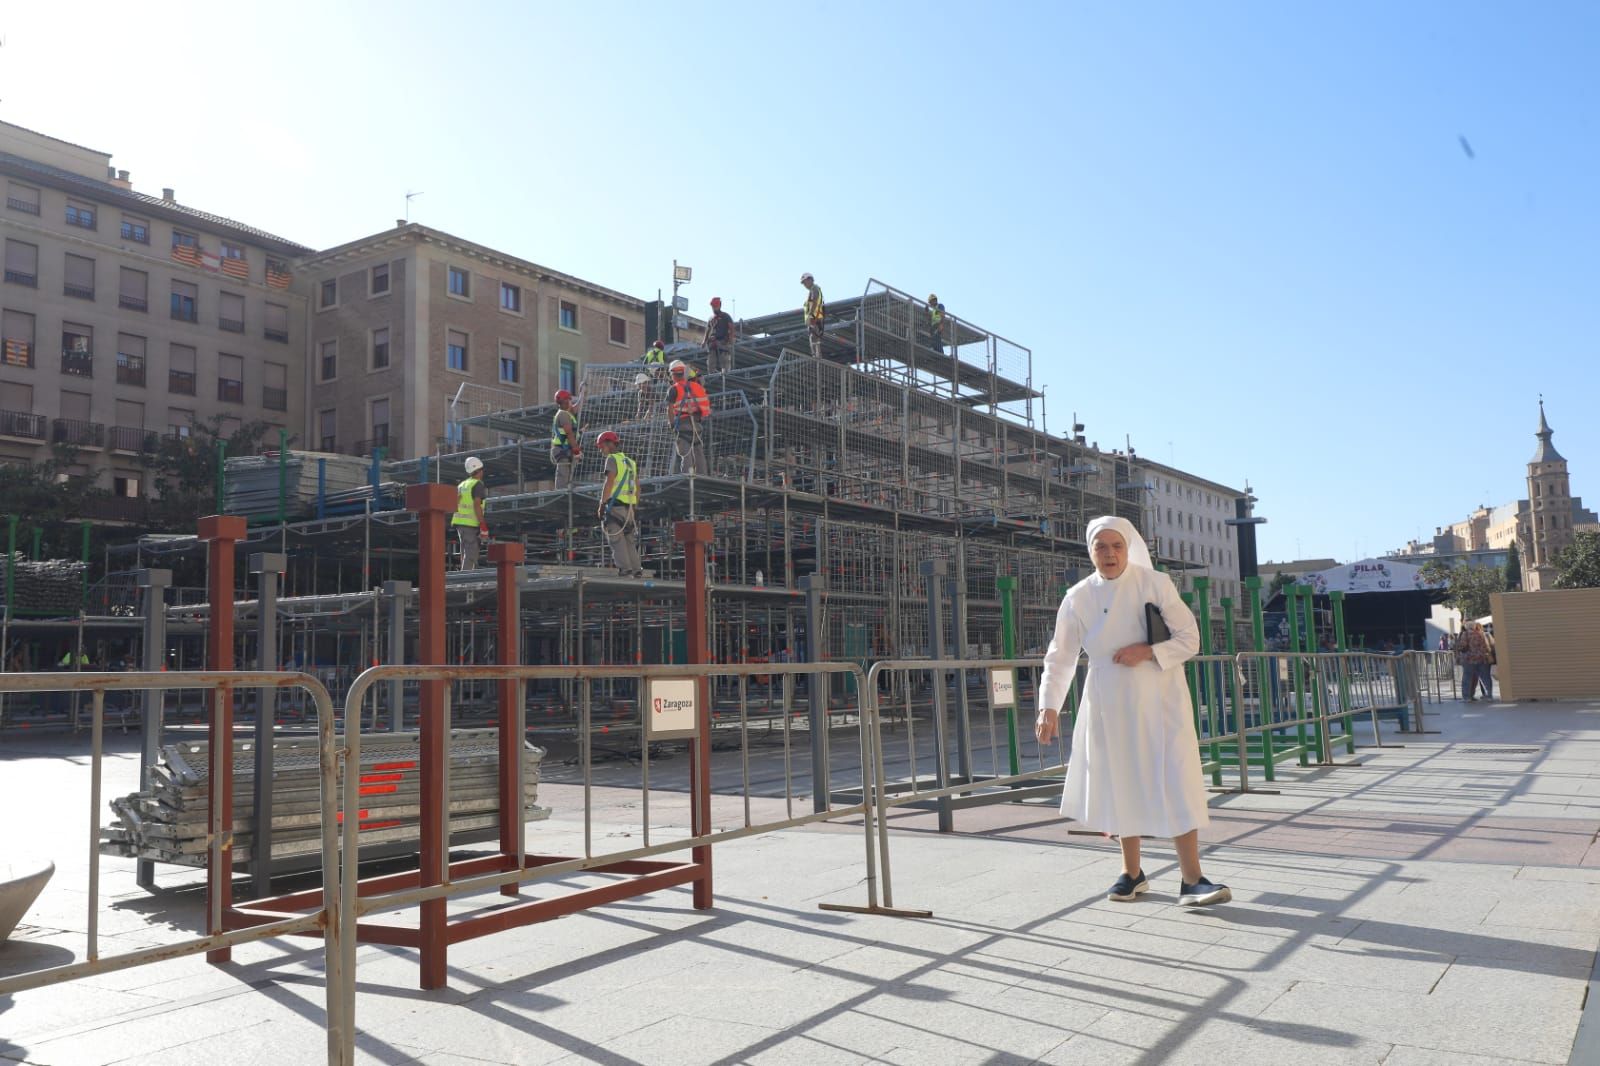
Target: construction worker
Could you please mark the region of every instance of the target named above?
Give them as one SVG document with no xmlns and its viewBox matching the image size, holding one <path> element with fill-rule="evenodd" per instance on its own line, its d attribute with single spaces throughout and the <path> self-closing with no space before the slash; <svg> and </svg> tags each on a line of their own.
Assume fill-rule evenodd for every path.
<svg viewBox="0 0 1600 1066">
<path fill-rule="evenodd" d="M 816 358 L 822 358 L 824 306 L 823 294 L 810 272 L 804 272 L 800 279 L 808 294 L 803 305 L 803 315 L 807 328 L 812 356 Z"/>
<path fill-rule="evenodd" d="M 574 463 L 581 459 L 581 437 L 577 408 L 571 392 L 560 388 L 553 397 L 558 409 L 553 418 L 550 452 L 550 459 L 556 470 L 555 487 L 560 490 L 571 486 Z"/>
<path fill-rule="evenodd" d="M 484 513 L 486 490 L 483 480 L 484 463 L 477 456 L 470 456 L 465 462 L 466 478 L 458 484 L 458 506 L 450 521 L 460 541 L 462 570 L 476 569 L 480 540 L 487 537 L 488 531 Z"/>
<path fill-rule="evenodd" d="M 927 343 L 929 347 L 942 352 L 944 348 L 944 332 L 945 308 L 939 301 L 936 295 L 930 293 L 927 300 L 928 314 L 927 322 L 928 330 L 928 336 Z"/>
<path fill-rule="evenodd" d="M 622 577 L 642 577 L 643 573 L 637 549 L 633 542 L 638 498 L 637 466 L 635 461 L 621 451 L 619 434 L 608 430 L 598 436 L 596 443 L 604 457 L 605 479 L 597 512 L 602 531 L 611 547 L 614 564 Z"/>
<path fill-rule="evenodd" d="M 710 402 L 703 386 L 690 374 L 687 364 L 680 360 L 674 360 L 669 367 L 673 382 L 669 394 L 667 413 L 676 435 L 675 446 L 680 470 L 691 475 L 708 473 L 708 467 L 701 437 L 701 422 L 710 415 Z"/>
<path fill-rule="evenodd" d="M 666 362 L 664 348 L 666 343 L 661 338 L 657 338 L 646 351 L 643 361 L 651 374 L 659 376 L 661 372 L 665 367 Z"/>
<path fill-rule="evenodd" d="M 716 372 L 733 368 L 733 349 L 735 330 L 733 319 L 722 308 L 721 297 L 713 297 L 710 302 L 712 314 L 707 324 L 702 341 L 710 356 L 710 372 Z"/>
<path fill-rule="evenodd" d="M 652 378 L 649 373 L 641 372 L 636 375 L 634 381 L 637 392 L 637 402 L 635 420 L 642 421 L 646 419 L 654 405 L 655 399 Z"/>
</svg>

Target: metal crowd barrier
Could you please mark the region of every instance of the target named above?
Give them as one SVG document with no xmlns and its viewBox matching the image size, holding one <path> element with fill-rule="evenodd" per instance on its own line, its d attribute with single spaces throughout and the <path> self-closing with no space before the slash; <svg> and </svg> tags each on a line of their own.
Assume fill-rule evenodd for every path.
<svg viewBox="0 0 1600 1066">
<path fill-rule="evenodd" d="M 1407 651 L 1406 657 L 1416 671 L 1417 684 L 1422 698 L 1437 703 L 1447 698 L 1453 700 L 1460 698 L 1458 667 L 1453 651 Z M 1447 687 L 1449 692 L 1448 698 L 1444 694 Z"/>
<path fill-rule="evenodd" d="M 297 934 L 323 935 L 325 944 L 328 1061 L 333 1066 L 346 1066 L 353 1061 L 353 938 L 345 935 L 346 925 L 338 908 L 324 906 L 306 914 L 104 957 L 99 955 L 98 936 L 100 877 L 99 827 L 102 814 L 103 739 L 106 692 L 203 689 L 226 701 L 236 688 L 291 689 L 308 692 L 317 707 L 320 751 L 322 874 L 325 885 L 337 885 L 340 874 L 336 812 L 337 778 L 346 755 L 335 744 L 333 701 L 321 683 L 307 674 L 252 671 L 180 671 L 153 673 L 109 673 L 105 672 L 0 674 L 0 692 L 91 692 L 92 698 L 87 950 L 85 960 L 0 978 L 0 996 L 204 952 L 224 950 L 238 944 Z M 225 911 L 230 909 L 220 895 L 208 896 L 207 928 L 224 930 Z M 212 835 L 209 860 L 215 869 L 232 830 Z M 223 804 L 222 790 L 209 790 L 213 824 L 219 823 Z M 346 774 L 347 798 L 358 774 Z"/>
</svg>

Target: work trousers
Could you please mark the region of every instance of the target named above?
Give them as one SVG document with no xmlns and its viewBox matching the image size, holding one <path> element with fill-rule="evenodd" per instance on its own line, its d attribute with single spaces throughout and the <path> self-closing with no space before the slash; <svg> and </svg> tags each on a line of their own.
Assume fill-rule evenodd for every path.
<svg viewBox="0 0 1600 1066">
<path fill-rule="evenodd" d="M 552 446 L 550 450 L 550 459 L 556 470 L 555 485 L 556 489 L 564 489 L 569 487 L 572 482 L 574 461 L 571 447 L 564 447 Z"/>
<path fill-rule="evenodd" d="M 460 569 L 465 570 L 476 569 L 478 564 L 480 529 L 475 526 L 462 524 L 453 526 L 459 538 L 461 550 L 461 560 Z"/>
<path fill-rule="evenodd" d="M 623 576 L 640 576 L 642 572 L 640 558 L 634 541 L 635 527 L 635 509 L 633 505 L 623 504 L 612 504 L 605 512 L 601 525 L 602 531 L 611 548 L 614 565 Z"/>
<path fill-rule="evenodd" d="M 823 327 L 821 322 L 810 322 L 808 326 L 809 341 L 811 352 L 814 358 L 822 359 L 823 334 Z"/>
<path fill-rule="evenodd" d="M 679 471 L 693 475 L 704 475 L 710 473 L 705 450 L 701 440 L 699 422 L 691 418 L 683 420 L 678 429 L 675 444 Z"/>
</svg>

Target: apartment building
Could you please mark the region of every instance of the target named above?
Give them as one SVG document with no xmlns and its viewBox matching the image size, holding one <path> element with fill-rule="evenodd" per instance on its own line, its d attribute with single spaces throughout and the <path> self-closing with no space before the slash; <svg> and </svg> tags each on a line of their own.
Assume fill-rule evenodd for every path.
<svg viewBox="0 0 1600 1066">
<path fill-rule="evenodd" d="M 113 169 L 110 155 L 0 122 L 0 175 L 6 198 L 0 221 L 5 260 L 0 302 L 0 462 L 33 463 L 46 459 L 55 443 L 77 449 L 73 473 L 88 484 L 134 500 L 150 494 L 144 462 L 163 434 L 186 436 L 193 422 L 222 414 L 225 428 L 260 419 L 301 436 L 305 425 L 305 297 L 293 289 L 290 262 L 310 249 L 241 223 L 181 205 L 170 187 L 159 198 L 134 191 L 127 171 Z"/>
<path fill-rule="evenodd" d="M 645 301 L 419 224 L 398 221 L 395 227 L 298 260 L 295 287 L 309 305 L 310 445 L 321 450 L 366 454 L 381 446 L 394 459 L 501 443 L 478 430 L 463 430 L 457 422 L 472 415 L 548 402 L 557 388 L 576 389 L 586 363 L 637 361 L 647 346 Z"/>
<path fill-rule="evenodd" d="M 1237 503 L 1247 493 L 1141 457 L 1139 461 L 1144 481 L 1146 523 L 1152 552 L 1169 564 L 1170 572 L 1181 589 L 1193 589 L 1193 577 L 1208 576 L 1213 598 L 1232 597 L 1235 603 L 1243 602 L 1237 526 L 1229 523 L 1238 515 Z"/>
</svg>

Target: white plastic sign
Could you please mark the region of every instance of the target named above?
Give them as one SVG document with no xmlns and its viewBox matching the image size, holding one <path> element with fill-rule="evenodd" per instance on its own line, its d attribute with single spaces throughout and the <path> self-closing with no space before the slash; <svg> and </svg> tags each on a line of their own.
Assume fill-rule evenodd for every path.
<svg viewBox="0 0 1600 1066">
<path fill-rule="evenodd" d="M 990 669 L 991 707 L 1011 707 L 1016 705 L 1015 682 L 1015 677 L 1012 669 Z"/>
<path fill-rule="evenodd" d="M 690 738 L 698 735 L 699 716 L 697 703 L 698 687 L 696 678 L 651 678 L 648 684 L 648 714 L 646 720 L 647 735 L 650 740 Z"/>
</svg>

